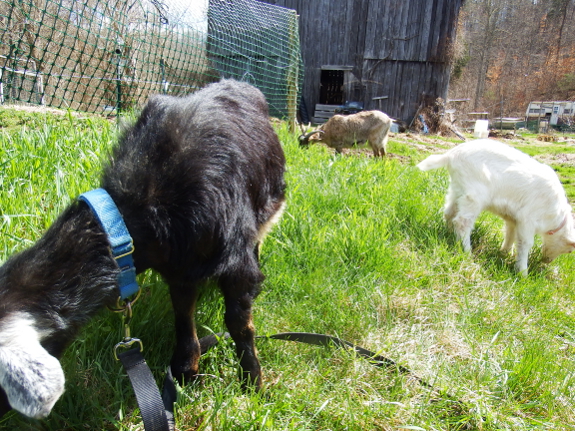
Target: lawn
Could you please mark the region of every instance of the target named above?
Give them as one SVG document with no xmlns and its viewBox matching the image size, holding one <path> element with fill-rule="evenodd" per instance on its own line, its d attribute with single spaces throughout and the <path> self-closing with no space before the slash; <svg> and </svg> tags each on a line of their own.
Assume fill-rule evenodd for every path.
<svg viewBox="0 0 575 431">
<path fill-rule="evenodd" d="M 488 214 L 482 215 L 472 236 L 473 252 L 465 255 L 442 221 L 441 209 L 448 180 L 446 171 L 421 172 L 413 166 L 427 155 L 453 146 L 455 141 L 398 135 L 389 140 L 390 157 L 379 161 L 360 150 L 338 155 L 318 144 L 303 151 L 283 123 L 276 127 L 287 157 L 288 206 L 281 221 L 266 239 L 261 253 L 262 269 L 267 277 L 254 308 L 255 327 L 260 335 L 289 331 L 315 332 L 335 335 L 384 356 L 411 370 L 412 375 L 377 367 L 344 349 L 310 346 L 292 342 L 259 339 L 258 347 L 266 389 L 262 395 L 242 391 L 237 376 L 237 363 L 231 343 L 224 341 L 201 358 L 202 379 L 181 389 L 175 421 L 181 430 L 575 430 L 575 299 L 572 255 L 561 256 L 549 266 L 541 263 L 537 246 L 531 258 L 529 277 L 521 279 L 513 271 L 513 258 L 497 252 L 502 239 L 502 221 Z M 37 114 L 0 123 L 0 261 L 35 242 L 51 222 L 78 194 L 98 186 L 100 166 L 117 138 L 117 124 L 97 117 L 78 118 L 71 115 Z M 13 412 L 0 419 L 1 430 L 143 430 L 133 393 L 120 365 L 113 359 L 112 348 L 122 337 L 121 316 L 103 309 L 67 350 L 62 361 L 67 380 L 66 391 L 47 420 L 35 421 Z M 132 335 L 142 339 L 148 362 L 160 382 L 174 345 L 173 319 L 166 287 L 158 276 L 150 272 L 138 276 L 144 291 L 134 310 Z M 538 144 L 521 141 L 513 144 L 535 156 L 553 162 L 571 198 L 575 173 L 567 155 L 575 152 L 571 143 Z M 202 335 L 224 330 L 222 298 L 211 284 L 204 287 L 197 316 Z M 434 386 L 432 390 L 421 384 L 414 375 Z M 13 117 L 0 108 L 0 119 Z"/>
</svg>

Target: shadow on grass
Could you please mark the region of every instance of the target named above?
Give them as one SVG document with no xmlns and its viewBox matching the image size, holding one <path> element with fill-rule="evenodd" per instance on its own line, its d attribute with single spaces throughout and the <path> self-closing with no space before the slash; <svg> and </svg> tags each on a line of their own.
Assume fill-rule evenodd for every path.
<svg viewBox="0 0 575 431">
<path fill-rule="evenodd" d="M 469 403 L 453 399 L 444 394 L 439 398 L 434 398 L 430 400 L 430 404 L 429 413 L 439 419 L 444 425 L 446 430 L 452 431 L 475 430 L 483 429 L 486 424 L 486 418 L 482 417 L 477 414 L 475 406 Z"/>
</svg>

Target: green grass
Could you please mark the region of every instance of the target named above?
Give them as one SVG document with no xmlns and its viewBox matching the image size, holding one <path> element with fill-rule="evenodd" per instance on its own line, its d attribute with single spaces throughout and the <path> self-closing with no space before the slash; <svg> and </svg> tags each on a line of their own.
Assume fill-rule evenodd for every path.
<svg viewBox="0 0 575 431">
<path fill-rule="evenodd" d="M 575 154 L 575 145 L 571 142 L 566 143 L 564 142 L 551 143 L 535 142 L 532 138 L 528 143 L 522 142 L 516 142 L 514 146 L 520 150 L 538 159 L 543 162 L 551 165 L 557 173 L 565 189 L 568 198 L 571 202 L 575 202 L 575 166 L 572 161 L 568 163 L 561 162 L 569 155 Z"/>
<path fill-rule="evenodd" d="M 377 160 L 357 152 L 342 157 L 317 144 L 303 151 L 285 127 L 277 129 L 287 157 L 288 204 L 284 217 L 264 242 L 261 265 L 267 277 L 253 313 L 259 335 L 295 330 L 335 335 L 379 353 L 407 367 L 442 391 L 430 391 L 408 376 L 379 369 L 341 349 L 316 347 L 276 340 L 257 340 L 266 389 L 263 395 L 242 392 L 237 377 L 237 362 L 230 342 L 224 342 L 202 357 L 202 380 L 182 389 L 176 412 L 179 430 L 575 430 L 575 336 L 572 256 L 562 256 L 550 265 L 542 265 L 535 251 L 526 280 L 515 277 L 512 258 L 497 252 L 502 238 L 500 219 L 483 214 L 473 235 L 474 253 L 464 254 L 442 221 L 441 211 L 448 179 L 446 171 L 421 172 L 413 166 L 424 157 L 412 144 L 391 140 L 389 159 Z M 74 197 L 98 185 L 100 165 L 116 139 L 115 124 L 95 118 L 81 120 L 68 116 L 55 122 L 47 118 L 36 119 L 33 127 L 22 125 L 0 131 L 0 260 L 34 242 Z M 112 346 L 122 338 L 121 317 L 103 309 L 61 358 L 67 379 L 66 391 L 48 419 L 36 422 L 13 412 L 0 420 L 1 430 L 119 430 L 143 429 L 128 378 L 112 356 Z M 167 286 L 152 272 L 140 276 L 144 296 L 135 306 L 132 334 L 143 340 L 146 358 L 160 382 L 175 342 Z M 202 335 L 223 330 L 223 302 L 216 290 L 205 287 L 197 316 Z"/>
</svg>

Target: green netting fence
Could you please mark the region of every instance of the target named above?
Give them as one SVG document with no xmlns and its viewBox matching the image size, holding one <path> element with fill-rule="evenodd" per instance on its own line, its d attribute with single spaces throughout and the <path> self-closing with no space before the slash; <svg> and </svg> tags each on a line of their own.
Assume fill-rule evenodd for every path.
<svg viewBox="0 0 575 431">
<path fill-rule="evenodd" d="M 87 112 L 108 113 L 141 107 L 151 94 L 185 95 L 221 78 L 233 78 L 251 83 L 264 92 L 270 106 L 270 115 L 282 118 L 295 118 L 303 74 L 298 32 L 298 19 L 295 11 L 252 0 L 133 0 L 0 0 L 0 103 L 36 104 Z"/>
</svg>

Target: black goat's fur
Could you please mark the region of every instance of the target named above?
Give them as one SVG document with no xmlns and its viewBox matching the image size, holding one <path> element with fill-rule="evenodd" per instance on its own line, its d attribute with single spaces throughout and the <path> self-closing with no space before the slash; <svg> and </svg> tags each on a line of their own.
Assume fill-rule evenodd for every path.
<svg viewBox="0 0 575 431">
<path fill-rule="evenodd" d="M 261 371 L 255 350 L 251 308 L 263 278 L 258 261 L 258 245 L 269 226 L 281 212 L 285 198 L 285 161 L 281 145 L 269 122 L 267 105 L 264 96 L 252 86 L 225 79 L 184 98 L 157 96 L 151 99 L 135 124 L 124 132 L 103 174 L 101 185 L 114 200 L 134 241 L 134 262 L 138 273 L 150 268 L 158 271 L 168 283 L 175 315 L 176 347 L 170 363 L 174 376 L 190 379 L 197 373 L 200 350 L 193 319 L 199 284 L 208 278 L 216 279 L 223 293 L 225 304 L 225 322 L 236 345 L 244 380 L 261 387 Z M 41 345 L 51 356 L 59 357 L 84 324 L 102 307 L 114 305 L 118 295 L 116 280 L 118 269 L 110 253 L 108 239 L 85 202 L 74 201 L 60 216 L 36 244 L 7 260 L 0 270 L 0 359 L 4 342 L 9 345 L 10 335 L 3 336 L 14 315 L 31 317 Z M 15 390 L 0 390 L 0 415 L 9 409 L 6 394 Z M 0 370 L 0 382 L 11 381 L 10 370 Z M 48 413 L 44 410 L 24 414 L 40 417 Z M 29 394 L 22 393 L 21 403 L 26 404 Z"/>
</svg>

